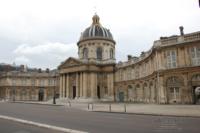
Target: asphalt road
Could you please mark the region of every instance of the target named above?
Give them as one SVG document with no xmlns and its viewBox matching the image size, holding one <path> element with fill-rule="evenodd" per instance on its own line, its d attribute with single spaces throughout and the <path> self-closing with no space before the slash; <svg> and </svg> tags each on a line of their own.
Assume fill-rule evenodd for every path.
<svg viewBox="0 0 200 133">
<path fill-rule="evenodd" d="M 55 130 L 50 130 L 45 128 L 41 128 L 34 126 L 22 124 L 20 123 L 7 120 L 0 119 L 0 133 L 60 133 L 62 132 L 53 131 Z"/>
<path fill-rule="evenodd" d="M 68 128 L 76 130 L 87 131 L 93 133 L 189 133 L 200 133 L 200 128 L 199 124 L 200 122 L 200 118 L 184 117 L 176 117 L 162 116 L 140 115 L 127 114 L 111 113 L 89 112 L 71 108 L 62 106 L 58 106 L 36 105 L 32 104 L 12 103 L 0 103 L 0 115 L 4 115 L 32 121 L 37 122 L 48 124 L 56 126 Z M 0 127 L 1 129 L 1 124 Z"/>
</svg>

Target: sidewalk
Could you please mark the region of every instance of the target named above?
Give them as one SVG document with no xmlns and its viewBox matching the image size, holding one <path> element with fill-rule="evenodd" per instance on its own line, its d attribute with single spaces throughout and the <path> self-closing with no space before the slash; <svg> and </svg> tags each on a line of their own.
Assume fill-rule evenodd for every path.
<svg viewBox="0 0 200 133">
<path fill-rule="evenodd" d="M 167 105 L 149 104 L 121 104 L 114 103 L 112 104 L 93 104 L 93 108 L 91 104 L 89 109 L 90 111 L 107 112 L 124 113 L 147 115 L 157 115 L 174 116 L 179 116 L 196 117 L 200 117 L 200 105 Z"/>
<path fill-rule="evenodd" d="M 72 102 L 67 101 L 63 102 L 59 102 L 59 101 L 55 104 L 54 104 L 51 102 L 37 102 L 18 101 L 14 101 L 17 103 L 36 104 L 44 105 L 57 106 L 63 106 L 67 108 L 74 108 L 83 110 L 87 111 L 104 112 L 123 113 L 135 114 L 148 115 L 158 115 L 173 116 L 200 117 L 200 105 L 167 105 L 151 104 L 147 104 L 121 103 L 81 103 L 70 101 Z"/>
</svg>

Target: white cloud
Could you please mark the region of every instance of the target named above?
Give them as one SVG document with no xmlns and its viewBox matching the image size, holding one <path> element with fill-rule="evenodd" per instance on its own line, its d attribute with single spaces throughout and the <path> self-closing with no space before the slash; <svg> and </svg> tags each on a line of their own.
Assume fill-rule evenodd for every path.
<svg viewBox="0 0 200 133">
<path fill-rule="evenodd" d="M 27 57 L 23 56 L 19 56 L 15 58 L 15 62 L 19 63 L 20 64 L 28 64 L 30 61 Z"/>
<path fill-rule="evenodd" d="M 64 60 L 69 56 L 77 56 L 77 49 L 76 44 L 70 44 L 68 43 L 77 41 L 82 31 L 91 24 L 91 18 L 95 11 L 94 7 L 97 6 L 97 13 L 100 17 L 101 24 L 105 27 L 110 29 L 116 41 L 116 51 L 120 51 L 116 53 L 117 60 L 126 59 L 126 54 L 138 55 L 141 51 L 148 50 L 153 45 L 153 41 L 157 39 L 161 36 L 170 36 L 179 33 L 178 26 L 183 25 L 186 33 L 199 31 L 200 15 L 198 0 L 100 0 L 72 0 L 70 1 L 64 0 L 0 0 L 0 47 L 1 45 L 0 53 L 1 61 L 8 63 L 12 63 L 18 57 L 25 57 L 29 60 L 29 64 L 39 67 L 47 67 L 56 66 L 61 62 L 58 62 Z"/>
<path fill-rule="evenodd" d="M 68 44 L 58 43 L 60 42 L 53 43 L 49 42 L 47 43 L 38 45 L 24 44 L 19 45 L 13 52 L 16 56 L 15 61 L 17 64 L 22 63 L 28 63 L 27 65 L 36 67 L 40 67 L 44 68 L 47 67 L 51 68 L 55 68 L 63 61 L 70 56 L 75 56 L 76 58 L 77 52 L 77 45 L 74 43 Z M 40 66 L 38 64 L 39 62 Z"/>
<path fill-rule="evenodd" d="M 64 54 L 68 52 L 70 52 L 70 53 L 75 50 L 76 46 L 77 45 L 73 43 L 69 44 L 65 44 L 57 42 L 55 43 L 50 43 L 49 41 L 49 43 L 37 45 L 23 44 L 18 46 L 16 50 L 13 52 L 16 54 L 33 55 L 47 54 L 51 53 L 49 54 Z"/>
</svg>

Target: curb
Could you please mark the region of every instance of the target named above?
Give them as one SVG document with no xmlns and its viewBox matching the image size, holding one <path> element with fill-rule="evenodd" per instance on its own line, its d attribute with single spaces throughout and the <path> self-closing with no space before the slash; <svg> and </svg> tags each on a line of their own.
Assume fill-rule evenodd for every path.
<svg viewBox="0 0 200 133">
<path fill-rule="evenodd" d="M 142 115 L 157 116 L 161 116 L 176 117 L 187 117 L 196 118 L 200 118 L 200 116 L 190 115 L 180 115 L 166 114 L 161 114 L 157 113 L 159 114 L 147 113 L 136 113 L 132 112 L 134 113 L 130 112 L 125 112 L 127 113 L 123 112 L 115 112 L 101 111 L 89 111 L 92 112 L 109 113 L 112 113 L 121 114 L 136 115 Z"/>
<path fill-rule="evenodd" d="M 0 115 L 0 119 L 10 120 L 11 121 L 18 122 L 24 124 L 35 126 L 43 128 L 51 129 L 52 130 L 59 131 L 67 133 L 88 133 L 86 132 L 77 130 L 66 128 L 56 126 L 50 125 L 45 124 L 31 121 L 20 119 L 12 117 Z"/>
<path fill-rule="evenodd" d="M 33 104 L 40 105 L 53 106 L 63 106 L 65 105 L 53 104 L 48 104 L 36 103 L 23 102 L 7 102 L 10 103 L 15 103 L 28 104 Z"/>
</svg>

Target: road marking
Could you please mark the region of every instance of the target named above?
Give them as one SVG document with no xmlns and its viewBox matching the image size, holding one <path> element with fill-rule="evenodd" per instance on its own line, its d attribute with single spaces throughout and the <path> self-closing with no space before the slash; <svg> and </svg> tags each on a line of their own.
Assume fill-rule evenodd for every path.
<svg viewBox="0 0 200 133">
<path fill-rule="evenodd" d="M 76 130 L 67 128 L 60 127 L 46 124 L 35 122 L 21 119 L 7 116 L 1 115 L 0 114 L 0 119 L 10 120 L 13 121 L 29 125 L 31 125 L 44 128 L 50 129 L 58 131 L 60 131 L 68 133 L 88 133 L 88 132 Z"/>
</svg>

